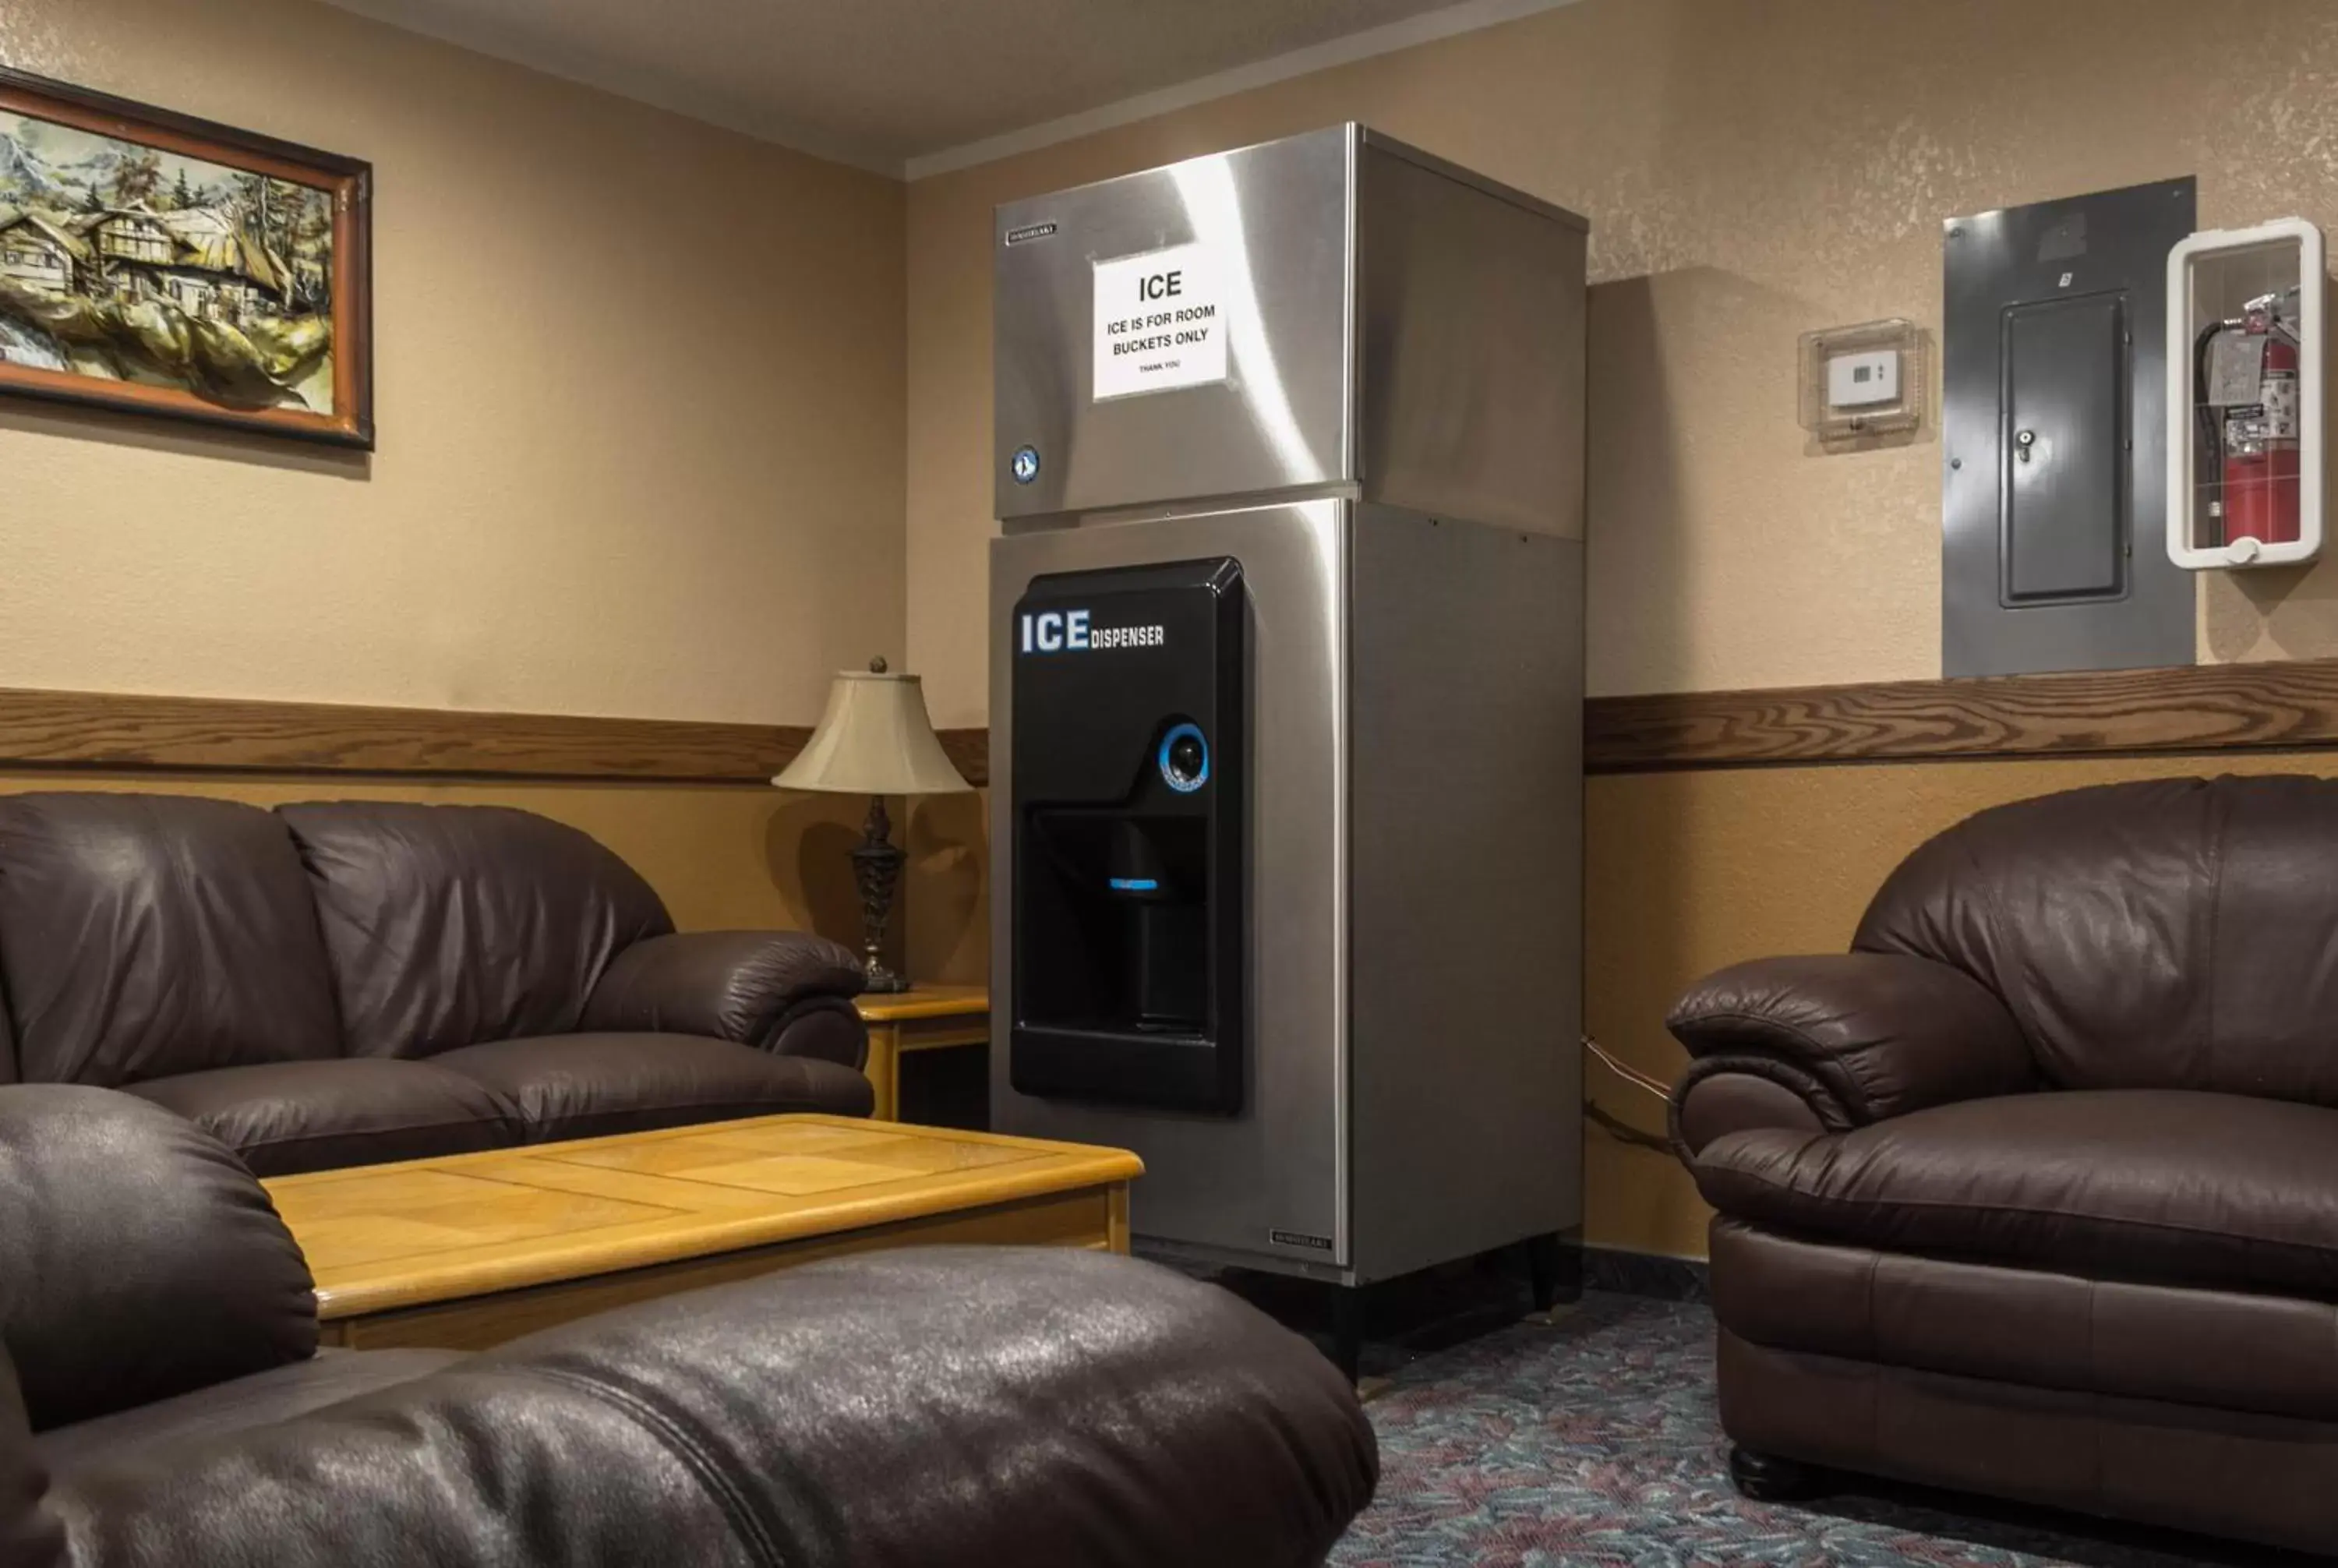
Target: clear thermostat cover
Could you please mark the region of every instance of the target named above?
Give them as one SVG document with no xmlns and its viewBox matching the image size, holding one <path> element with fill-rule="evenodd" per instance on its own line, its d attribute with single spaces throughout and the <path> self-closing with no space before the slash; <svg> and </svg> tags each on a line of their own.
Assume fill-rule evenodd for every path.
<svg viewBox="0 0 2338 1568">
<path fill-rule="evenodd" d="M 1915 431 L 1923 424 L 1930 375 L 1923 332 L 1907 318 L 1892 318 L 1809 332 L 1800 336 L 1799 424 L 1823 444 L 1852 443 L 1859 438 Z"/>
</svg>

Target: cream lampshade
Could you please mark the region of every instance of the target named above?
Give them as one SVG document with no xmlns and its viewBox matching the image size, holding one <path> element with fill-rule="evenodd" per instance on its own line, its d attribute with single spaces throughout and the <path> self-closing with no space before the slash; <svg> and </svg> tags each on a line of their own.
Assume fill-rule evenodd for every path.
<svg viewBox="0 0 2338 1568">
<path fill-rule="evenodd" d="M 871 801 L 861 844 L 851 852 L 864 916 L 864 965 L 869 992 L 906 992 L 909 984 L 883 965 L 880 950 L 905 853 L 889 842 L 890 825 L 884 797 L 955 792 L 971 788 L 949 760 L 929 720 L 918 676 L 889 672 L 881 657 L 866 671 L 839 671 L 822 717 L 801 753 L 771 781 L 781 789 L 869 795 Z"/>
</svg>

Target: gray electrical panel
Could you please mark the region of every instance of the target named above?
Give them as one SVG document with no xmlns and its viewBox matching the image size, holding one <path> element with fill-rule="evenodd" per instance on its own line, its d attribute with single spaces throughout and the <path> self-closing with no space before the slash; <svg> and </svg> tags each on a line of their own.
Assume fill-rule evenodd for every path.
<svg viewBox="0 0 2338 1568">
<path fill-rule="evenodd" d="M 2196 643 L 2193 578 L 2166 555 L 2165 274 L 2168 250 L 2195 229 L 2195 181 L 2188 178 L 1948 220 L 1944 234 L 1942 673 L 1949 677 L 2193 663 Z"/>
</svg>

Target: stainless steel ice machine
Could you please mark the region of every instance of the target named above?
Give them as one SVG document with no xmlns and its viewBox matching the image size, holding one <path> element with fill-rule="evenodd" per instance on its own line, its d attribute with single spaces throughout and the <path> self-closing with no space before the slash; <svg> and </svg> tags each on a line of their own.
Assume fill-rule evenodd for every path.
<svg viewBox="0 0 2338 1568">
<path fill-rule="evenodd" d="M 1132 1215 L 1142 1245 L 1355 1286 L 1518 1240 L 1571 1233 L 1580 1225 L 1581 786 L 1585 236 L 1580 217 L 1351 124 L 1006 205 L 996 213 L 996 499 L 990 603 L 994 1121 L 1002 1131 L 1130 1146 L 1146 1161 Z"/>
</svg>

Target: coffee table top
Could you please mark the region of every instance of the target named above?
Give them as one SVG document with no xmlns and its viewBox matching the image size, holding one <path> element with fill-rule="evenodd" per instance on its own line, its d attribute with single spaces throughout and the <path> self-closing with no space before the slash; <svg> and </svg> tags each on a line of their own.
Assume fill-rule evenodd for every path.
<svg viewBox="0 0 2338 1568">
<path fill-rule="evenodd" d="M 774 1116 L 270 1179 L 263 1184 L 309 1262 L 322 1319 L 348 1318 L 828 1235 L 1122 1181 L 1142 1174 L 1142 1161 L 1128 1151 L 805 1113 Z"/>
</svg>

